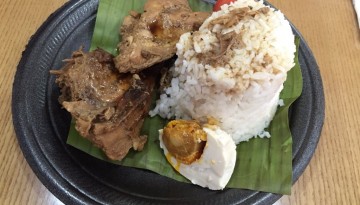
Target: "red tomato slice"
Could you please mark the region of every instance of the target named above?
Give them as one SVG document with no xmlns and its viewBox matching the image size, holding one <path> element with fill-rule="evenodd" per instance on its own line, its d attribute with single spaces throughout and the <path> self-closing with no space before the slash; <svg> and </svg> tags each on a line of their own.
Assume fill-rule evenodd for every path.
<svg viewBox="0 0 360 205">
<path fill-rule="evenodd" d="M 213 9 L 213 11 L 217 11 L 221 9 L 220 7 L 224 4 L 228 4 L 235 1 L 236 0 L 217 0 L 217 1 L 214 6 Z"/>
</svg>

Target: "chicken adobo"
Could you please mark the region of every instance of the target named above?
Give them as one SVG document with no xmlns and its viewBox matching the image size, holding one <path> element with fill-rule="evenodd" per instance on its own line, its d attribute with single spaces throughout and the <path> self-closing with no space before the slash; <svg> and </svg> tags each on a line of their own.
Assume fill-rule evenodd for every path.
<svg viewBox="0 0 360 205">
<path fill-rule="evenodd" d="M 151 101 L 151 93 L 155 84 L 155 77 L 151 75 L 139 74 L 122 74 L 118 73 L 114 66 L 112 55 L 100 49 L 98 49 L 89 53 L 85 53 L 81 50 L 74 52 L 72 58 L 67 60 L 67 64 L 62 69 L 50 71 L 57 76 L 56 82 L 61 89 L 61 95 L 58 99 L 65 109 L 71 113 L 76 122 L 75 129 L 84 137 L 88 139 L 97 146 L 103 149 L 106 155 L 111 159 L 116 160 L 121 160 L 128 153 L 129 149 L 142 150 L 147 138 L 146 136 L 140 136 L 140 130 L 145 116 L 147 115 Z"/>
<path fill-rule="evenodd" d="M 170 58 L 176 53 L 176 44 L 183 33 L 197 30 L 209 15 L 207 12 L 193 12 L 190 7 L 187 0 L 174 0 L 170 1 L 158 0 L 148 0 L 144 7 L 144 13 L 140 14 L 132 10 L 129 15 L 126 16 L 121 27 L 120 32 L 122 39 L 118 46 L 119 54 L 115 59 L 115 64 L 120 73 L 125 73 L 129 72 L 134 73 L 138 72 L 155 64 Z"/>
</svg>

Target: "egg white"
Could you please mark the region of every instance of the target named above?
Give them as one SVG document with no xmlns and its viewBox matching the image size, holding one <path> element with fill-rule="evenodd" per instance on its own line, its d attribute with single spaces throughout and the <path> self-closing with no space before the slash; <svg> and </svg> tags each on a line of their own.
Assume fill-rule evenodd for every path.
<svg viewBox="0 0 360 205">
<path fill-rule="evenodd" d="M 212 190 L 223 190 L 229 181 L 234 170 L 236 159 L 236 146 L 231 136 L 222 130 L 218 126 L 213 128 L 202 128 L 207 134 L 207 142 L 203 151 L 203 153 L 199 159 L 188 165 L 184 164 L 179 161 L 169 153 L 166 147 L 163 143 L 162 134 L 164 130 L 159 130 L 160 147 L 162 148 L 167 159 L 172 166 L 181 174 L 188 179 L 194 184 L 198 185 L 202 187 L 206 187 Z"/>
</svg>

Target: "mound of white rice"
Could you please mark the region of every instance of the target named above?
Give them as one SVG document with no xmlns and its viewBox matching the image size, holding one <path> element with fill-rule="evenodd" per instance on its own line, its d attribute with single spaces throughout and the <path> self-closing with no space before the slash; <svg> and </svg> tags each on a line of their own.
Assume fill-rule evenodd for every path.
<svg viewBox="0 0 360 205">
<path fill-rule="evenodd" d="M 269 133 L 263 131 L 268 126 L 274 115 L 279 101 L 279 96 L 286 78 L 286 73 L 294 66 L 294 54 L 296 49 L 294 43 L 294 36 L 288 21 L 284 17 L 282 13 L 271 8 L 265 8 L 263 1 L 245 0 L 239 0 L 229 5 L 223 5 L 221 10 L 212 14 L 204 23 L 197 32 L 183 34 L 177 45 L 177 59 L 174 66 L 171 70 L 173 77 L 171 84 L 160 97 L 154 110 L 150 111 L 150 115 L 159 115 L 166 118 L 196 119 L 201 121 L 209 116 L 217 119 L 221 128 L 231 135 L 236 143 L 247 140 L 255 136 L 270 137 Z M 240 9 L 243 14 L 237 14 L 239 18 L 235 23 L 227 24 L 225 20 L 218 20 L 223 16 L 230 15 L 232 11 L 236 13 L 236 9 Z M 230 44 L 231 39 L 223 42 L 219 39 L 234 32 L 233 39 L 237 40 L 234 45 Z M 224 47 L 224 42 L 228 46 L 222 56 L 222 60 L 214 60 Z"/>
</svg>

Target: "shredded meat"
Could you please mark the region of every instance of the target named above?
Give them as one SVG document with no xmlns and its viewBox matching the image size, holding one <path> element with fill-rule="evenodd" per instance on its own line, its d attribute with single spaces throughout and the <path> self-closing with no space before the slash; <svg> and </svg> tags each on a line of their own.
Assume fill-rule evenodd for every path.
<svg viewBox="0 0 360 205">
<path fill-rule="evenodd" d="M 52 70 L 51 73 L 57 75 L 57 82 L 61 88 L 60 102 L 67 101 L 76 101 L 83 100 L 90 104 L 98 107 L 105 103 L 112 104 L 125 93 L 130 87 L 131 75 L 127 74 L 119 74 L 115 68 L 112 60 L 113 56 L 110 54 L 100 49 L 94 51 L 87 54 L 80 50 L 73 52 L 72 58 L 63 60 L 68 63 L 60 70 Z"/>
<path fill-rule="evenodd" d="M 219 32 L 215 34 L 219 42 L 219 48 L 207 53 L 198 54 L 198 58 L 201 59 L 202 64 L 209 64 L 215 67 L 220 66 L 225 64 L 232 58 L 233 54 L 232 48 L 242 48 L 246 46 L 242 39 L 242 34 L 241 32 L 238 34 L 233 31 L 228 33 L 221 33 Z M 252 10 L 248 7 L 244 7 L 242 8 L 237 8 L 230 11 L 229 13 L 212 20 L 209 24 L 209 30 L 212 30 L 213 27 L 218 24 L 222 25 L 224 28 L 228 28 L 232 27 L 236 25 L 245 18 L 252 18 L 256 16 L 254 15 L 261 14 L 266 14 L 270 11 L 268 7 L 264 7 L 257 10 Z M 265 60 L 264 65 L 270 64 L 272 60 L 270 56 L 266 56 Z M 193 35 L 197 35 L 196 31 Z"/>
<path fill-rule="evenodd" d="M 118 44 L 119 54 L 115 59 L 115 64 L 120 73 L 124 73 L 129 72 L 134 73 L 138 72 L 155 64 L 170 58 L 176 53 L 176 43 L 181 35 L 186 32 L 197 30 L 203 22 L 209 15 L 209 13 L 203 12 L 192 12 L 187 0 L 174 0 L 170 1 L 158 0 L 148 0 L 144 7 L 144 14 L 139 14 L 133 11 L 127 16 L 126 16 L 120 29 L 120 33 L 122 36 L 122 41 Z"/>
<path fill-rule="evenodd" d="M 61 70 L 52 70 L 51 73 L 57 75 L 56 82 L 61 89 L 61 95 L 58 99 L 65 109 L 71 113 L 76 122 L 75 129 L 83 136 L 102 149 L 109 158 L 115 160 L 121 160 L 128 152 L 132 148 L 135 150 L 142 150 L 148 136 L 140 136 L 140 129 L 143 123 L 144 117 L 147 115 L 151 101 L 150 95 L 154 87 L 155 81 L 154 75 L 136 74 L 120 74 L 114 67 L 112 55 L 100 49 L 94 51 L 89 53 L 85 53 L 81 50 L 74 52 L 72 58 L 66 60 L 67 64 Z"/>
<path fill-rule="evenodd" d="M 228 14 L 224 15 L 221 16 L 215 19 L 210 22 L 210 25 L 213 26 L 217 24 L 223 25 L 227 28 L 229 28 L 239 23 L 239 21 L 245 18 L 246 17 L 253 17 L 258 14 L 263 13 L 261 14 L 266 14 L 269 12 L 269 8 L 268 7 L 264 7 L 257 10 L 250 10 L 250 8 L 248 7 L 244 7 L 242 8 L 238 8 L 231 10 Z"/>
<path fill-rule="evenodd" d="M 266 54 L 264 56 L 264 63 L 261 65 L 265 67 L 273 62 L 273 60 L 270 55 Z"/>
</svg>

